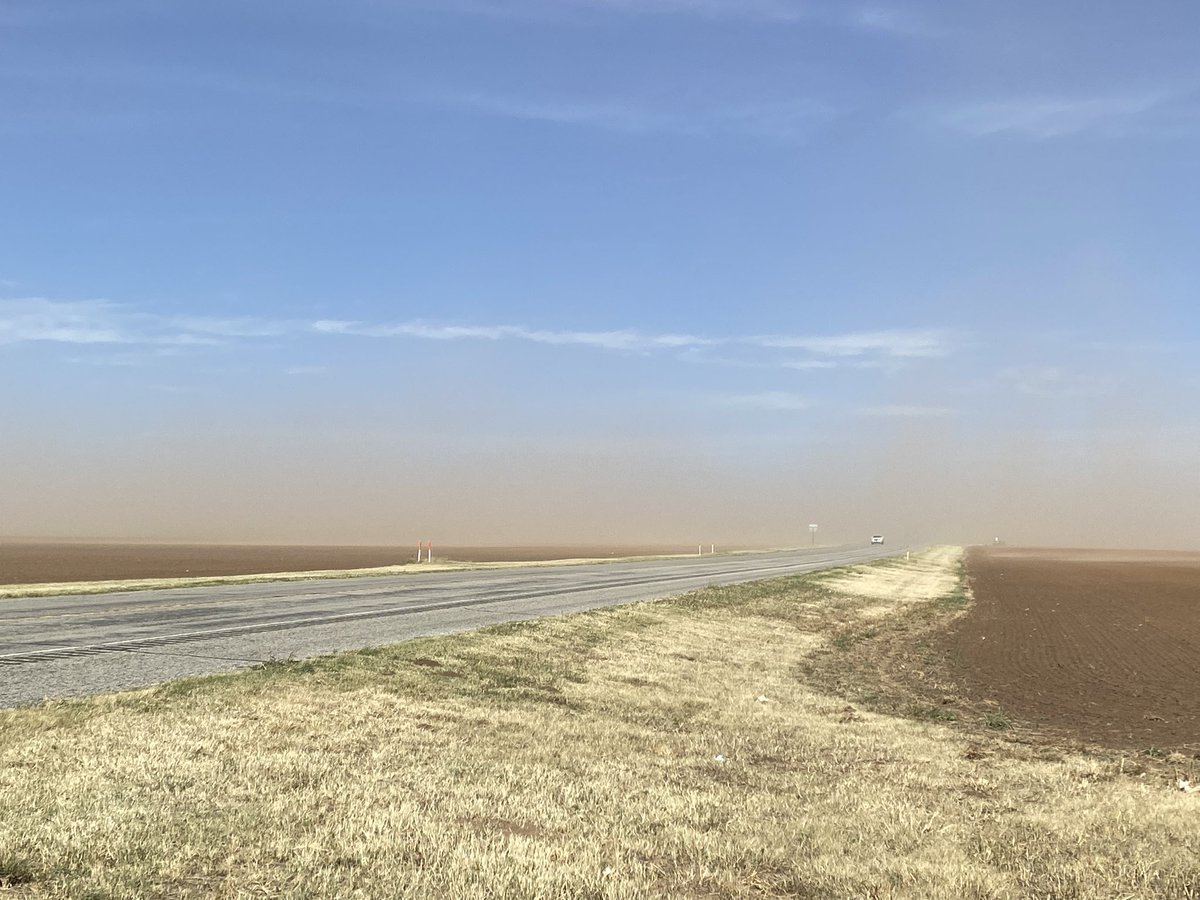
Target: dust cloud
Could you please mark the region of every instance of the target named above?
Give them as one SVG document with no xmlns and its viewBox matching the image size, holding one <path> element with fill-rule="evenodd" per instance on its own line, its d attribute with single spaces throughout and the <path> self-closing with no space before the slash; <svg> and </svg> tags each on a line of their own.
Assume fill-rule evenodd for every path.
<svg viewBox="0 0 1200 900">
<path fill-rule="evenodd" d="M 1113 431 L 1102 441 L 1096 429 L 1050 435 L 1043 431 L 1014 432 L 1002 439 L 965 415 L 918 422 L 857 422 L 854 434 L 757 444 L 753 438 L 673 442 L 662 434 L 649 441 L 611 439 L 606 442 L 513 440 L 484 446 L 457 439 L 443 444 L 380 432 L 369 436 L 337 433 L 301 440 L 295 434 L 255 432 L 104 438 L 69 443 L 51 434 L 4 441 L 2 535 L 151 541 L 406 545 L 425 538 L 456 545 L 629 544 L 807 545 L 812 522 L 822 543 L 864 542 L 875 532 L 896 543 L 985 542 L 997 536 L 1011 544 L 1186 549 L 1200 547 L 1200 481 L 1191 455 L 1200 433 Z"/>
</svg>

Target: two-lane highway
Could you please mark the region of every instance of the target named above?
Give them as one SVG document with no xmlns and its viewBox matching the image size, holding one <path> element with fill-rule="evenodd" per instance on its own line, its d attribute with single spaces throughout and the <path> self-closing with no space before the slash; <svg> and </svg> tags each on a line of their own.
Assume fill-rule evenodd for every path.
<svg viewBox="0 0 1200 900">
<path fill-rule="evenodd" d="M 20 705 L 44 699 L 144 686 L 177 677 L 223 671 L 272 659 L 296 658 L 398 642 L 413 637 L 470 630 L 482 626 L 670 596 L 709 585 L 729 584 L 799 573 L 894 555 L 897 548 L 843 547 L 755 554 L 484 570 L 467 570 L 329 580 L 213 586 L 112 594 L 0 600 L 0 706 Z"/>
</svg>

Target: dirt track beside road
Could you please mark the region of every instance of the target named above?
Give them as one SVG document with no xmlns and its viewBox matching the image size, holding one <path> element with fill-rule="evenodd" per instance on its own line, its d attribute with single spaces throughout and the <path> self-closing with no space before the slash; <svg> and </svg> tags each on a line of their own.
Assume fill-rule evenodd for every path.
<svg viewBox="0 0 1200 900">
<path fill-rule="evenodd" d="M 416 546 L 337 546 L 158 544 L 8 541 L 0 543 L 0 584 L 38 584 L 156 578 L 210 577 L 386 567 L 415 562 Z M 695 553 L 697 546 L 599 545 L 569 545 L 462 547 L 434 545 L 434 559 L 470 562 L 516 562 L 592 558 L 617 558 Z"/>
</svg>

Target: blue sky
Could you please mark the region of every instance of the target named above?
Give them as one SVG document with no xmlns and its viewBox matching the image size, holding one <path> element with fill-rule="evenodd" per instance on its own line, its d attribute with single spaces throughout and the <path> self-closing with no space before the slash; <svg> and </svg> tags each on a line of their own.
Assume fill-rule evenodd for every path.
<svg viewBox="0 0 1200 900">
<path fill-rule="evenodd" d="M 345 3 L 2 2 L 0 15 L 0 355 L 4 512 L 0 534 L 377 542 L 436 536 L 445 543 L 564 540 L 783 542 L 819 518 L 831 539 L 884 530 L 917 538 L 974 539 L 994 531 L 1046 542 L 1195 544 L 1200 481 L 1190 465 L 1200 436 L 1196 240 L 1200 232 L 1200 67 L 1195 53 L 1200 11 L 1187 2 L 876 4 L 740 0 L 351 0 Z"/>
</svg>

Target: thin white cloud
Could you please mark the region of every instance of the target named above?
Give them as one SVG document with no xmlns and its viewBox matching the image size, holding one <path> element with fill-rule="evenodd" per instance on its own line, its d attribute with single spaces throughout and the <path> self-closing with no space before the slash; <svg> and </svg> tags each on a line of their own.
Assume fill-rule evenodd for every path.
<svg viewBox="0 0 1200 900">
<path fill-rule="evenodd" d="M 430 102 L 482 115 L 635 134 L 669 134 L 685 136 L 722 135 L 744 135 L 788 142 L 803 141 L 842 114 L 840 109 L 810 97 L 691 108 L 653 108 L 630 100 L 598 101 L 582 99 L 540 99 L 474 92 L 443 92 L 430 96 Z"/>
<path fill-rule="evenodd" d="M 683 351 L 688 361 L 754 365 L 801 370 L 833 368 L 842 365 L 850 367 L 898 367 L 914 360 L 946 357 L 956 349 L 956 339 L 949 331 L 936 329 L 904 329 L 811 336 L 801 335 L 741 336 L 706 337 L 687 333 L 648 334 L 630 329 L 603 331 L 546 330 L 519 325 L 440 325 L 422 321 L 382 324 L 335 320 L 314 321 L 310 329 L 318 333 L 380 338 L 409 338 L 440 341 L 469 340 L 503 341 L 511 340 L 558 346 L 577 346 L 614 351 L 647 352 L 668 350 Z M 762 351 L 801 351 L 811 354 L 813 359 L 770 360 Z M 709 358 L 698 352 L 718 347 L 725 348 L 726 355 Z M 740 361 L 734 351 L 755 352 L 754 359 Z"/>
<path fill-rule="evenodd" d="M 822 25 L 874 32 L 900 37 L 927 36 L 935 32 L 910 10 L 898 6 L 873 3 L 858 5 L 836 0 L 821 3 L 816 0 L 401 0 L 409 5 L 445 12 L 515 19 L 537 19 L 559 21 L 586 15 L 607 15 L 690 18 L 718 22 L 737 22 L 772 25 Z"/>
<path fill-rule="evenodd" d="M 72 302 L 33 298 L 0 301 L 0 345 L 35 342 L 81 345 L 119 345 L 138 348 L 138 355 L 108 356 L 108 363 L 96 358 L 95 364 L 129 365 L 161 355 L 218 346 L 233 346 L 270 338 L 297 341 L 329 336 L 445 342 L 462 341 L 512 342 L 555 347 L 638 354 L 667 353 L 683 362 L 795 371 L 864 367 L 903 368 L 918 360 L 949 356 L 956 348 L 956 337 L 945 329 L 906 329 L 826 335 L 708 336 L 681 331 L 647 332 L 631 328 L 604 330 L 550 329 L 518 324 L 437 323 L 423 320 L 383 323 L 330 319 L 306 322 L 253 317 L 162 316 L 103 301 Z M 291 374 L 313 374 L 302 365 Z"/>
<path fill-rule="evenodd" d="M 810 17 L 808 4 L 789 0 L 573 0 L 578 4 L 600 9 L 643 14 L 687 15 L 714 19 L 737 18 L 777 22 L 800 22 Z"/>
<path fill-rule="evenodd" d="M 123 329 L 119 311 L 115 306 L 104 301 L 60 302 L 37 297 L 0 301 L 0 344 L 11 344 L 21 342 L 52 342 L 72 344 L 113 344 L 133 342 L 133 337 Z"/>
<path fill-rule="evenodd" d="M 859 409 L 858 414 L 866 416 L 896 418 L 915 418 L 946 417 L 956 415 L 960 412 L 954 408 L 911 405 L 886 405 Z"/>
<path fill-rule="evenodd" d="M 139 354 L 110 354 L 108 355 L 82 356 L 68 357 L 65 362 L 75 365 L 85 365 L 101 367 L 126 368 L 140 368 L 146 366 L 149 361 L 149 357 Z"/>
<path fill-rule="evenodd" d="M 836 368 L 838 364 L 834 361 L 826 360 L 804 359 L 802 360 L 787 360 L 779 364 L 783 368 L 804 371 L 808 370 L 829 369 Z"/>
<path fill-rule="evenodd" d="M 216 317 L 187 316 L 171 318 L 168 323 L 186 335 L 210 335 L 216 337 L 238 338 L 249 337 L 270 337 L 284 335 L 295 327 L 288 323 L 247 317 L 220 318 Z"/>
<path fill-rule="evenodd" d="M 435 0 L 410 0 L 410 5 L 452 12 L 521 19 L 559 19 L 584 13 L 612 14 L 646 16 L 680 16 L 713 20 L 743 20 L 781 24 L 802 22 L 812 18 L 809 3 L 802 0 Z"/>
<path fill-rule="evenodd" d="M 476 93 L 445 93 L 434 99 L 456 107 L 485 115 L 564 125 L 581 126 L 632 133 L 662 131 L 680 132 L 688 129 L 686 122 L 677 116 L 651 111 L 628 103 L 542 100 Z"/>
<path fill-rule="evenodd" d="M 1113 380 L 1110 376 L 1070 371 L 1054 366 L 1024 366 L 1002 370 L 997 377 L 1001 385 L 1012 391 L 1036 397 L 1063 399 L 1100 396 L 1109 392 L 1113 386 Z"/>
<path fill-rule="evenodd" d="M 316 376 L 325 374 L 328 370 L 326 366 L 320 365 L 298 365 L 288 367 L 284 369 L 284 374 L 290 376 L 295 376 L 299 377 L 306 376 Z"/>
<path fill-rule="evenodd" d="M 712 345 L 716 341 L 692 335 L 671 333 L 648 335 L 632 330 L 596 331 L 549 330 L 510 325 L 478 326 L 435 325 L 419 321 L 389 325 L 375 325 L 346 321 L 324 320 L 313 323 L 313 329 L 320 333 L 364 336 L 369 337 L 407 337 L 442 341 L 465 340 L 516 340 L 556 346 L 582 346 L 608 350 L 643 351 L 666 349 L 682 349 Z"/>
<path fill-rule="evenodd" d="M 1087 133 L 1116 137 L 1137 133 L 1150 133 L 1159 128 L 1176 130 L 1180 124 L 1190 119 L 1194 125 L 1200 118 L 1194 104 L 1189 107 L 1186 96 L 1170 90 L 1149 91 L 1086 97 L 1029 97 L 971 103 L 941 111 L 936 117 L 944 126 L 974 137 L 1010 136 L 1036 140 L 1048 140 Z"/>
<path fill-rule="evenodd" d="M 842 110 L 825 102 L 809 98 L 753 103 L 717 109 L 707 114 L 706 130 L 730 133 L 740 133 L 789 142 L 801 141 L 810 137 L 820 128 L 827 125 L 842 115 Z"/>
<path fill-rule="evenodd" d="M 41 298 L 0 299 L 0 345 L 27 342 L 44 342 L 68 344 L 109 344 L 152 345 L 168 347 L 205 346 L 225 343 L 229 340 L 284 335 L 297 327 L 286 323 L 246 317 L 228 318 L 197 316 L 163 316 L 139 312 L 128 307 L 102 300 L 64 301 Z"/>
<path fill-rule="evenodd" d="M 814 336 L 766 336 L 755 339 L 762 347 L 801 350 L 820 356 L 855 357 L 870 355 L 897 358 L 929 358 L 949 355 L 953 345 L 952 335 L 945 330 L 929 329 L 894 329 L 890 330 L 855 332 L 836 335 Z"/>
<path fill-rule="evenodd" d="M 67 363 L 79 365 L 120 368 L 143 368 L 167 358 L 179 355 L 180 351 L 177 346 L 156 346 L 148 347 L 135 345 L 132 349 L 115 352 L 93 352 L 65 358 Z"/>
<path fill-rule="evenodd" d="M 1195 341 L 1143 340 L 1096 340 L 1085 342 L 1082 346 L 1086 349 L 1106 353 L 1161 355 L 1182 352 L 1194 353 L 1200 349 L 1200 342 Z"/>
<path fill-rule="evenodd" d="M 937 30 L 908 10 L 892 6 L 868 5 L 851 11 L 847 18 L 847 23 L 856 27 L 899 37 L 931 37 L 938 34 Z"/>
<path fill-rule="evenodd" d="M 743 394 L 724 394 L 716 395 L 714 399 L 719 405 L 774 411 L 799 411 L 811 408 L 812 402 L 807 398 L 798 394 L 781 391 L 766 391 L 757 393 Z"/>
</svg>

